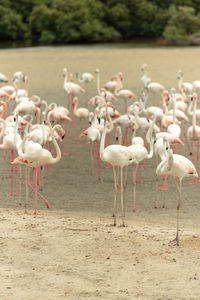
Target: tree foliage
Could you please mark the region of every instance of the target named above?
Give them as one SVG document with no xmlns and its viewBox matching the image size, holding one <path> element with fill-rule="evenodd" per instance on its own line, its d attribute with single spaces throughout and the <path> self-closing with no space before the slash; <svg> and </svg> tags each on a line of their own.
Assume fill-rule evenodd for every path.
<svg viewBox="0 0 200 300">
<path fill-rule="evenodd" d="M 0 34 L 1 40 L 12 41 L 25 41 L 30 40 L 31 42 L 44 44 L 82 42 L 103 42 L 132 40 L 136 37 L 143 38 L 152 38 L 156 39 L 163 38 L 169 43 L 189 43 L 191 35 L 200 35 L 200 1 L 186 0 L 126 0 L 122 1 L 118 0 L 20 0 L 16 1 L 8 0 L 0 0 Z"/>
</svg>

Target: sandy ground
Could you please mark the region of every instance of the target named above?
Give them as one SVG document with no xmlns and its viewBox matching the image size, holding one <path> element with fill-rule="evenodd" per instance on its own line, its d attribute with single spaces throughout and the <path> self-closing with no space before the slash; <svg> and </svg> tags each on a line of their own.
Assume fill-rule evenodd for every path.
<svg viewBox="0 0 200 300">
<path fill-rule="evenodd" d="M 60 162 L 52 168 L 47 170 L 41 193 L 49 200 L 50 209 L 46 209 L 43 201 L 39 199 L 40 215 L 33 215 L 34 205 L 34 194 L 30 191 L 29 197 L 29 215 L 24 214 L 25 188 L 22 184 L 22 206 L 19 206 L 17 196 L 12 199 L 6 197 L 10 190 L 9 154 L 1 156 L 0 231 L 0 277 L 0 299 L 114 299 L 171 299 L 199 299 L 200 259 L 199 185 L 190 185 L 190 178 L 183 181 L 183 203 L 181 214 L 180 247 L 175 247 L 172 242 L 176 232 L 176 215 L 177 193 L 174 181 L 170 178 L 166 196 L 159 191 L 157 195 L 157 209 L 154 208 L 156 179 L 155 170 L 157 161 L 153 158 L 149 163 L 148 169 L 142 174 L 142 183 L 137 184 L 137 211 L 132 213 L 132 201 L 133 195 L 131 179 L 132 167 L 129 168 L 126 196 L 126 228 L 120 227 L 120 205 L 118 204 L 117 227 L 112 227 L 113 185 L 112 168 L 107 169 L 103 164 L 100 179 L 97 174 L 90 176 L 90 160 L 89 145 L 84 142 L 78 145 L 79 123 L 74 126 L 68 125 L 68 156 L 63 156 Z M 67 66 L 72 73 L 89 71 L 93 72 L 98 67 L 101 72 L 101 84 L 109 80 L 112 75 L 119 71 L 124 72 L 124 86 L 138 94 L 141 89 L 141 64 L 147 62 L 152 81 L 158 81 L 168 88 L 177 86 L 176 74 L 178 69 L 182 68 L 185 81 L 192 81 L 200 78 L 199 48 L 136 49 L 96 47 L 52 49 L 7 51 L 0 51 L 1 71 L 11 79 L 14 71 L 23 70 L 29 77 L 29 95 L 37 94 L 47 101 L 66 105 L 67 101 L 63 88 L 62 68 Z M 179 147 L 179 152 L 188 156 L 186 148 Z M 91 88 L 90 95 L 94 95 L 96 91 L 95 84 Z M 123 103 L 117 102 L 116 107 L 123 110 Z M 166 208 L 162 208 L 163 196 L 166 200 Z M 83 106 L 85 100 L 84 95 L 79 98 Z M 109 142 L 114 143 L 113 135 Z"/>
</svg>

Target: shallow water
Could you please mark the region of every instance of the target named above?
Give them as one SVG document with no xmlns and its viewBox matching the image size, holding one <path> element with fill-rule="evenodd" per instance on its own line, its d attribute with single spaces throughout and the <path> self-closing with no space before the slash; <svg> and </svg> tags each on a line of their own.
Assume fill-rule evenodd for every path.
<svg viewBox="0 0 200 300">
<path fill-rule="evenodd" d="M 12 84 L 11 79 L 15 71 L 23 70 L 27 75 L 29 83 L 29 96 L 36 94 L 50 103 L 54 102 L 67 106 L 67 96 L 63 89 L 63 82 L 62 71 L 65 66 L 75 75 L 77 71 L 94 73 L 96 68 L 100 68 L 100 76 L 101 86 L 117 72 L 122 71 L 124 75 L 124 87 L 130 89 L 138 95 L 141 90 L 141 65 L 147 62 L 151 80 L 159 82 L 167 88 L 177 87 L 177 80 L 176 76 L 179 69 L 183 69 L 185 81 L 193 81 L 200 78 L 200 48 L 160 48 L 153 49 L 135 48 L 131 49 L 94 47 L 45 47 L 0 51 L 0 72 L 4 73 L 10 80 L 9 84 Z M 90 146 L 84 142 L 78 145 L 77 140 L 79 133 L 79 125 L 77 121 L 75 126 L 68 124 L 68 156 L 63 156 L 59 163 L 46 171 L 45 184 L 41 193 L 48 199 L 51 210 L 75 211 L 82 213 L 91 213 L 99 215 L 111 215 L 113 202 L 113 176 L 112 169 L 106 169 L 104 163 L 102 169 L 101 180 L 98 180 L 98 174 L 90 176 Z M 156 160 L 152 159 L 149 163 L 149 169 L 142 174 L 142 183 L 137 185 L 137 206 L 140 214 L 132 214 L 132 191 L 131 176 L 132 168 L 129 168 L 129 173 L 126 200 L 126 211 L 128 218 L 139 218 L 155 222 L 168 222 L 172 215 L 174 220 L 176 216 L 177 193 L 175 185 L 172 179 L 169 180 L 169 189 L 166 193 L 167 209 L 161 209 L 162 203 L 162 196 L 159 192 L 159 211 L 152 208 L 155 197 L 155 176 Z M 184 206 L 182 216 L 188 223 L 195 219 L 199 223 L 198 211 L 200 207 L 198 194 L 200 190 L 200 185 L 189 185 L 190 179 L 185 179 L 183 187 Z M 6 196 L 9 191 L 8 155 L 6 165 L 3 159 L 2 152 L 2 187 L 0 197 L 2 207 L 18 207 L 17 198 L 10 199 Z M 96 95 L 96 82 L 90 85 L 89 96 Z M 85 104 L 85 95 L 79 95 L 80 106 Z M 116 108 L 123 111 L 123 102 L 117 101 Z M 39 199 L 39 210 L 46 209 L 43 202 Z M 33 207 L 34 197 L 30 191 L 30 207 Z M 186 154 L 185 148 L 178 148 L 181 153 Z M 23 183 L 22 191 L 24 201 L 25 188 Z M 115 143 L 112 135 L 111 142 Z"/>
</svg>

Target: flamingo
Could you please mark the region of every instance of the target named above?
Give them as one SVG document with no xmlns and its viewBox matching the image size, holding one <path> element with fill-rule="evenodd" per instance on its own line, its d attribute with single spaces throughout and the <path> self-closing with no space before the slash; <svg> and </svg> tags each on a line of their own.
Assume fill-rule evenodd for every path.
<svg viewBox="0 0 200 300">
<path fill-rule="evenodd" d="M 181 198 L 182 185 L 182 181 L 184 177 L 189 177 L 191 176 L 198 177 L 197 171 L 196 170 L 193 164 L 190 160 L 183 156 L 178 154 L 172 154 L 172 150 L 170 149 L 169 142 L 165 139 L 164 138 L 163 149 L 164 147 L 165 156 L 157 167 L 156 170 L 156 174 L 159 175 L 170 175 L 174 177 L 175 178 L 178 191 L 179 195 L 177 209 L 177 231 L 175 241 L 177 246 L 179 246 L 179 219 L 181 203 L 182 199 Z"/>
<path fill-rule="evenodd" d="M 90 114 L 89 117 L 89 123 L 92 125 L 89 127 L 83 132 L 79 135 L 79 139 L 80 139 L 84 136 L 86 136 L 91 145 L 91 152 L 90 150 L 91 156 L 91 168 L 90 173 L 93 174 L 94 174 L 94 149 L 95 143 L 97 143 L 98 157 L 99 162 L 98 163 L 99 171 L 97 172 L 101 173 L 100 172 L 101 163 L 100 165 L 99 147 L 99 142 L 101 137 L 101 133 L 100 129 L 96 126 L 96 114 Z"/>
<path fill-rule="evenodd" d="M 80 83 L 84 83 L 85 87 L 85 101 L 87 102 L 89 95 L 89 90 L 88 85 L 92 82 L 94 81 L 94 76 L 90 73 L 86 72 L 81 74 L 78 72 L 77 71 L 76 76 L 77 78 Z"/>
<path fill-rule="evenodd" d="M 165 89 L 165 87 L 161 84 L 157 82 L 151 82 L 151 80 L 152 79 L 148 78 L 146 80 L 146 86 L 144 88 L 145 93 L 147 93 L 147 95 L 148 99 L 150 95 L 152 95 L 154 103 L 154 105 L 158 103 L 159 102 L 159 98 L 160 98 L 162 94 Z"/>
<path fill-rule="evenodd" d="M 181 92 L 183 90 L 186 95 L 187 98 L 189 98 L 187 97 L 193 93 L 193 85 L 189 82 L 183 82 L 183 71 L 181 70 L 179 70 L 177 74 L 178 84 L 178 88 Z"/>
<path fill-rule="evenodd" d="M 52 111 L 51 110 L 48 114 L 47 119 L 48 126 L 50 127 L 50 131 L 52 140 L 53 143 L 56 151 L 56 157 L 54 158 L 51 153 L 51 152 L 46 149 L 42 148 L 40 144 L 30 141 L 29 140 L 27 144 L 27 134 L 26 136 L 23 140 L 18 146 L 18 152 L 19 156 L 13 161 L 13 164 L 20 163 L 24 163 L 24 164 L 34 168 L 35 173 L 34 178 L 34 186 L 33 190 L 35 191 L 35 209 L 34 214 L 38 214 L 39 213 L 37 207 L 37 194 L 38 196 L 37 188 L 37 184 L 38 168 L 42 166 L 55 164 L 59 162 L 61 158 L 61 152 L 59 147 L 55 139 L 54 132 L 55 130 L 59 130 L 61 127 L 61 125 L 57 124 L 52 128 L 50 121 L 50 116 L 51 118 Z"/>
<path fill-rule="evenodd" d="M 104 127 L 101 139 L 100 146 L 100 157 L 102 161 L 109 163 L 113 167 L 114 179 L 114 211 L 113 215 L 114 219 L 114 224 L 112 225 L 116 226 L 116 211 L 117 189 L 117 184 L 116 167 L 120 167 L 121 171 L 121 198 L 122 220 L 122 224 L 123 228 L 125 225 L 124 221 L 125 215 L 124 201 L 123 192 L 123 168 L 135 162 L 136 162 L 134 155 L 126 146 L 118 145 L 110 145 L 105 148 L 106 125 L 107 121 L 107 117 L 104 113 L 103 115 L 104 121 Z"/>
<path fill-rule="evenodd" d="M 68 81 L 68 72 L 67 68 L 64 68 L 63 70 L 64 82 L 63 86 L 65 91 L 67 92 L 68 96 L 68 109 L 70 109 L 70 96 L 71 94 L 71 99 L 73 99 L 74 95 L 76 95 L 80 93 L 85 93 L 85 91 L 80 85 L 75 83 L 71 81 Z"/>
<path fill-rule="evenodd" d="M 0 135 L 0 140 L 1 140 L 3 136 L 3 140 L 1 144 L 0 145 L 0 149 L 5 150 L 10 150 L 11 152 L 11 163 L 14 159 L 14 151 L 16 148 L 16 144 L 21 141 L 21 136 L 17 133 L 18 125 L 18 121 L 15 120 L 15 129 L 10 131 L 7 131 L 7 134 L 6 131 L 7 124 L 6 121 L 4 119 L 0 119 L 0 123 L 4 124 Z M 11 193 L 7 195 L 9 196 L 7 197 L 12 197 L 14 196 L 13 191 L 13 177 L 14 167 L 12 164 L 11 169 Z M 18 190 L 18 180 L 17 173 L 18 171 L 16 167 L 16 171 L 17 189 L 17 194 L 19 198 L 19 205 L 20 203 L 20 196 L 21 196 Z"/>
<path fill-rule="evenodd" d="M 85 119 L 89 117 L 89 110 L 87 108 L 83 107 L 78 107 L 78 98 L 76 97 L 74 97 L 72 103 L 73 109 L 73 113 L 76 118 L 79 118 L 80 122 L 80 132 L 82 129 L 82 124 L 81 124 L 83 119 Z"/>
<path fill-rule="evenodd" d="M 199 168 L 199 151 L 200 133 L 200 126 L 196 125 L 196 118 L 197 100 L 197 94 L 195 93 L 194 92 L 191 98 L 192 103 L 194 101 L 193 115 L 192 122 L 192 126 L 189 127 L 187 131 L 187 138 L 190 140 L 191 144 L 192 160 L 194 164 L 195 160 L 193 148 L 193 141 L 196 141 L 197 143 L 197 158 L 198 170 Z M 192 182 L 194 184 L 196 183 L 194 179 Z M 200 179 L 197 180 L 200 181 Z"/>
<path fill-rule="evenodd" d="M 76 76 L 79 82 L 88 83 L 92 83 L 90 82 L 94 81 L 94 76 L 90 73 L 86 72 L 81 74 L 78 72 L 77 71 Z"/>
<path fill-rule="evenodd" d="M 113 93 L 117 90 L 116 89 L 117 87 L 120 91 L 123 87 L 122 81 L 123 77 L 123 73 L 121 72 L 119 72 L 118 75 L 116 75 L 112 76 L 111 80 L 106 83 L 105 82 L 104 88 L 109 91 Z"/>
<path fill-rule="evenodd" d="M 133 129 L 132 128 L 134 124 L 135 118 L 133 115 L 129 114 L 126 114 L 122 115 L 117 118 L 113 121 L 113 123 L 119 125 L 119 126 L 124 128 L 125 130 L 125 132 L 123 140 L 123 144 L 125 144 L 125 141 L 128 146 L 128 138 L 127 136 L 128 132 L 128 128 L 129 128 Z"/>
<path fill-rule="evenodd" d="M 127 113 L 127 100 L 130 99 L 136 98 L 136 95 L 131 91 L 127 89 L 121 89 L 120 84 L 120 78 L 121 77 L 117 76 L 117 85 L 114 92 L 115 96 L 119 97 L 117 98 L 122 98 L 124 101 L 125 109 L 125 113 Z"/>
<path fill-rule="evenodd" d="M 138 164 L 143 160 L 152 158 L 153 154 L 153 145 L 154 141 L 152 133 L 153 131 L 153 123 L 152 125 L 149 129 L 147 134 L 150 136 L 150 149 L 149 154 L 147 150 L 143 145 L 135 144 L 131 145 L 128 147 L 134 155 L 134 156 L 136 160 L 135 169 L 135 173 L 133 168 L 133 184 L 134 188 L 133 193 L 133 210 L 135 213 L 136 209 L 136 183 Z M 155 132 L 154 133 L 155 135 Z"/>
<path fill-rule="evenodd" d="M 7 83 L 8 81 L 7 77 L 2 73 L 0 73 L 0 83 Z"/>
</svg>

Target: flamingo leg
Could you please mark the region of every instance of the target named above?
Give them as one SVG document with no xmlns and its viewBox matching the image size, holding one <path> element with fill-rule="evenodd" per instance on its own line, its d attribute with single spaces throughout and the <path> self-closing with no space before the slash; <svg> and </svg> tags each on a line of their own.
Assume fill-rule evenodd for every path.
<svg viewBox="0 0 200 300">
<path fill-rule="evenodd" d="M 182 183 L 182 179 L 179 178 L 179 183 L 177 178 L 176 177 L 175 181 L 176 179 L 176 183 L 179 195 L 177 209 L 177 231 L 176 238 L 173 240 L 175 241 L 177 246 L 179 246 L 179 225 L 180 213 L 181 201 L 181 197 Z"/>
<path fill-rule="evenodd" d="M 28 214 L 27 207 L 28 209 L 28 205 L 29 191 L 28 182 L 30 170 L 30 167 L 26 166 L 25 169 L 25 173 L 26 187 L 26 193 L 25 208 L 25 213 Z"/>
<path fill-rule="evenodd" d="M 19 195 L 18 193 L 19 201 L 19 205 L 22 205 L 21 198 L 21 189 L 22 177 L 22 173 L 21 166 L 19 163 Z"/>
<path fill-rule="evenodd" d="M 195 166 L 195 158 L 193 146 L 193 142 L 191 142 L 191 146 L 192 160 L 192 161 Z M 194 177 L 192 182 L 189 183 L 191 184 L 196 184 L 197 183 L 195 177 Z"/>
<path fill-rule="evenodd" d="M 126 165 L 125 170 L 125 172 L 124 185 L 123 184 L 124 188 L 124 202 L 125 200 L 125 195 L 127 183 L 127 176 L 128 172 L 126 171 L 128 171 L 128 167 Z"/>
<path fill-rule="evenodd" d="M 27 184 L 29 188 L 33 190 L 35 192 L 36 192 L 39 197 L 44 200 L 46 207 L 49 208 L 49 204 L 46 198 L 45 198 L 35 189 L 36 188 L 32 186 L 29 181 L 34 171 L 34 169 L 32 169 L 32 171 L 29 177 L 28 178 Z"/>
<path fill-rule="evenodd" d="M 114 199 L 113 214 L 114 221 L 113 225 L 116 226 L 116 219 L 117 203 L 117 190 L 118 190 L 117 186 L 117 182 L 116 171 L 115 167 L 113 167 L 114 181 Z"/>
<path fill-rule="evenodd" d="M 37 195 L 38 197 L 37 190 L 37 181 L 38 169 L 37 166 L 34 170 L 34 183 L 35 197 L 35 209 L 34 214 L 39 214 L 37 207 Z"/>
<path fill-rule="evenodd" d="M 133 168 L 133 176 L 132 180 L 133 184 L 133 212 L 137 211 L 136 210 L 136 182 L 137 174 L 138 164 L 136 164 L 135 169 L 135 173 L 134 170 L 134 165 Z"/>
<path fill-rule="evenodd" d="M 94 171 L 94 144 L 92 141 L 91 146 L 91 169 L 90 173 L 92 174 L 96 173 Z"/>
<path fill-rule="evenodd" d="M 101 165 L 100 152 L 100 143 L 97 143 L 98 158 L 98 171 L 99 177 L 101 173 Z M 100 180 L 100 176 L 99 178 Z"/>
<path fill-rule="evenodd" d="M 121 204 L 122 220 L 122 227 L 125 227 L 124 219 L 125 217 L 125 204 L 124 197 L 123 182 L 123 167 L 121 167 Z"/>
<path fill-rule="evenodd" d="M 11 197 L 15 196 L 13 194 L 13 178 L 14 166 L 15 165 L 11 164 L 11 193 L 6 196 Z M 14 158 L 14 152 L 12 149 L 11 154 L 11 162 L 13 162 Z"/>
</svg>

